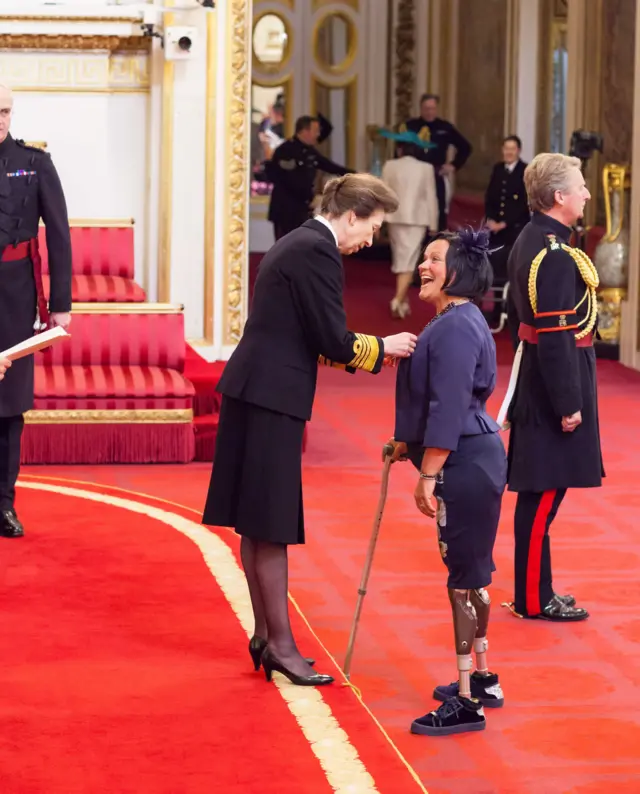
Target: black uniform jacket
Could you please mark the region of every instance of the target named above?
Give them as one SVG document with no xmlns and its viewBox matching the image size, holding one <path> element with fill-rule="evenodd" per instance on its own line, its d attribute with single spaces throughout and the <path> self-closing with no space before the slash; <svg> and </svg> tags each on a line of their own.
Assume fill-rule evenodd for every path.
<svg viewBox="0 0 640 794">
<path fill-rule="evenodd" d="M 421 139 L 432 142 L 436 147 L 423 150 L 421 159 L 432 164 L 436 169 L 446 163 L 449 146 L 454 145 L 456 152 L 453 162 L 454 167 L 458 170 L 465 164 L 472 151 L 472 147 L 468 140 L 462 135 L 452 123 L 441 118 L 437 118 L 430 122 L 425 121 L 421 116 L 409 120 L 400 126 L 400 132 L 408 130 L 417 133 Z"/>
<path fill-rule="evenodd" d="M 331 230 L 313 218 L 274 244 L 262 260 L 255 286 L 251 312 L 239 343 L 225 367 L 218 389 L 222 394 L 304 420 L 310 419 L 315 392 L 318 362 L 354 371 L 360 369 L 375 373 L 380 371 L 385 356 L 381 338 L 354 333 L 348 330 L 343 302 L 343 264 Z"/>
<path fill-rule="evenodd" d="M 485 196 L 485 218 L 499 222 L 503 222 L 507 224 L 506 228 L 493 237 L 503 245 L 513 244 L 524 227 L 530 221 L 530 214 L 524 182 L 524 172 L 527 164 L 520 159 L 515 165 L 512 171 L 508 170 L 503 162 L 499 162 L 494 166 L 489 184 Z"/>
<path fill-rule="evenodd" d="M 352 171 L 337 164 L 320 154 L 315 147 L 304 144 L 296 136 L 283 142 L 275 151 L 272 158 L 265 167 L 268 178 L 274 183 L 269 207 L 268 220 L 274 223 L 286 222 L 290 226 L 293 220 L 299 225 L 305 222 L 309 217 L 314 196 L 315 179 L 318 171 L 340 176 Z"/>
<path fill-rule="evenodd" d="M 600 486 L 603 474 L 598 417 L 595 352 L 592 345 L 585 347 L 576 344 L 576 336 L 584 326 L 590 307 L 588 290 L 574 259 L 561 245 L 568 243 L 572 230 L 546 215 L 534 213 L 532 219 L 519 236 L 509 257 L 509 326 L 515 339 L 520 322 L 534 329 L 535 344 L 525 341 L 517 386 L 508 417 L 512 425 L 509 447 L 509 490 L 540 492 L 562 488 Z M 582 424 L 572 433 L 563 433 L 561 419 L 578 411 L 582 412 Z M 546 248 L 535 279 L 530 286 L 530 275 L 533 261 Z M 532 307 L 531 288 L 535 293 L 536 311 Z"/>
<path fill-rule="evenodd" d="M 27 145 L 8 136 L 0 145 L 0 261 L 6 248 L 37 238 L 40 218 L 45 222 L 50 275 L 49 312 L 68 312 L 71 308 L 71 244 L 65 199 L 60 181 L 49 154 Z M 0 262 L 0 351 L 9 347 L 33 335 L 37 301 L 33 263 L 28 259 Z M 13 363 L 0 385 L 0 416 L 14 416 L 30 409 L 33 404 L 33 356 L 28 356 Z"/>
</svg>

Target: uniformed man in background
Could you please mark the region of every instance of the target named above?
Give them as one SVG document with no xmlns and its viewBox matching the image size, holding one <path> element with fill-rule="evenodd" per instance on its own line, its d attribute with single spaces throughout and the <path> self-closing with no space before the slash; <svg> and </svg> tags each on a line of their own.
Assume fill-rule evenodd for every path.
<svg viewBox="0 0 640 794">
<path fill-rule="evenodd" d="M 417 134 L 423 140 L 432 142 L 435 146 L 423 151 L 421 159 L 433 165 L 436 172 L 436 187 L 439 210 L 439 231 L 445 230 L 447 226 L 447 207 L 445 178 L 462 168 L 468 159 L 472 151 L 472 147 L 468 140 L 462 135 L 452 123 L 438 117 L 439 96 L 432 94 L 424 94 L 420 101 L 420 116 L 408 120 L 400 126 L 400 132 L 409 130 Z M 454 160 L 448 163 L 449 149 L 452 145 L 456 150 Z"/>
<path fill-rule="evenodd" d="M 494 274 L 493 286 L 503 288 L 507 281 L 507 262 L 512 247 L 521 231 L 530 220 L 530 213 L 524 181 L 524 174 L 527 163 L 520 158 L 522 145 L 519 136 L 511 135 L 504 139 L 502 147 L 502 161 L 495 164 L 485 196 L 485 222 L 491 233 L 491 262 Z M 492 315 L 489 321 L 492 326 L 497 325 L 504 306 L 500 301 L 496 301 Z"/>
<path fill-rule="evenodd" d="M 0 349 L 4 350 L 32 336 L 35 331 L 58 325 L 66 329 L 70 323 L 71 295 L 71 244 L 65 199 L 58 175 L 48 154 L 14 139 L 9 132 L 13 106 L 12 91 L 0 84 Z M 21 537 L 24 531 L 14 509 L 15 486 L 20 466 L 20 445 L 24 423 L 23 414 L 34 406 L 34 359 L 32 355 L 15 361 L 0 384 L 0 536 L 12 538 Z M 37 245 L 40 218 L 45 222 L 50 275 L 50 297 L 48 307 L 42 289 L 41 266 Z"/>
<path fill-rule="evenodd" d="M 337 164 L 325 157 L 315 148 L 321 133 L 320 121 L 316 117 L 302 116 L 296 120 L 294 137 L 283 142 L 275 151 L 272 158 L 266 165 L 266 172 L 273 185 L 269 208 L 268 219 L 274 226 L 275 240 L 279 239 L 308 220 L 312 214 L 312 205 L 315 195 L 315 182 L 318 171 L 340 176 L 353 171 Z"/>
<path fill-rule="evenodd" d="M 515 517 L 515 602 L 509 605 L 518 616 L 560 622 L 579 621 L 588 618 L 587 610 L 577 607 L 574 596 L 555 594 L 552 583 L 549 530 L 568 488 L 600 487 L 603 475 L 596 387 L 596 361 L 593 342 L 597 318 L 597 272 L 585 253 L 568 245 L 573 226 L 582 215 L 589 196 L 578 159 L 561 154 L 537 154 L 525 172 L 525 184 L 533 217 L 518 238 L 509 257 L 509 322 L 521 341 L 522 347 L 517 384 L 508 415 L 510 425 L 508 489 L 518 493 Z"/>
</svg>

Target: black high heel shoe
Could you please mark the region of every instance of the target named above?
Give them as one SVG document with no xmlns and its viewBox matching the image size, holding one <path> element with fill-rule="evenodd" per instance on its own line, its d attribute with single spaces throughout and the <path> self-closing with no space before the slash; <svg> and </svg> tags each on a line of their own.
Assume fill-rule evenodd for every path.
<svg viewBox="0 0 640 794">
<path fill-rule="evenodd" d="M 261 664 L 261 657 L 263 652 L 267 646 L 267 641 L 262 638 L 254 635 L 249 642 L 249 650 L 254 666 L 255 671 L 259 671 Z M 306 663 L 313 667 L 317 661 L 311 658 L 305 658 Z"/>
<path fill-rule="evenodd" d="M 265 672 L 266 680 L 270 682 L 274 671 L 279 672 L 288 678 L 292 684 L 300 686 L 320 686 L 330 684 L 334 682 L 334 678 L 329 675 L 315 673 L 308 676 L 301 676 L 294 673 L 289 670 L 278 660 L 273 655 L 268 647 L 263 653 L 261 661 Z"/>
</svg>

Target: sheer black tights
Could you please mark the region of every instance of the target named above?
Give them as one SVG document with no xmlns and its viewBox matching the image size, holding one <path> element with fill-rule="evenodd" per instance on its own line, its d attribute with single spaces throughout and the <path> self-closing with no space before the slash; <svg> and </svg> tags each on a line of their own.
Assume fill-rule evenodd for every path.
<svg viewBox="0 0 640 794">
<path fill-rule="evenodd" d="M 241 558 L 249 589 L 255 622 L 255 635 L 266 639 L 274 656 L 293 672 L 299 675 L 311 675 L 313 671 L 301 656 L 295 644 L 289 619 L 288 602 L 288 557 L 286 545 L 254 540 L 242 536 L 241 545 Z"/>
</svg>

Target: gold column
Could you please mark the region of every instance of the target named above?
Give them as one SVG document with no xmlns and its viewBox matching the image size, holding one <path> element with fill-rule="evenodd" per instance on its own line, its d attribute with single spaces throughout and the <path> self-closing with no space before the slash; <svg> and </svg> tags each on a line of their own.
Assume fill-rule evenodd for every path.
<svg viewBox="0 0 640 794">
<path fill-rule="evenodd" d="M 214 337 L 213 315 L 214 308 L 215 258 L 215 197 L 216 175 L 216 90 L 217 68 L 217 10 L 207 13 L 206 101 L 205 136 L 205 213 L 204 236 L 204 339 L 207 344 L 212 344 Z"/>
<path fill-rule="evenodd" d="M 518 74 L 518 49 L 520 14 L 520 4 L 523 0 L 507 0 L 507 26 L 505 72 L 505 97 L 504 136 L 515 134 L 517 126 Z"/>
<path fill-rule="evenodd" d="M 629 222 L 630 238 L 627 300 L 622 304 L 621 324 L 620 359 L 624 365 L 640 370 L 640 181 L 632 173 L 631 186 L 631 197 Z M 633 116 L 632 163 L 640 163 L 640 79 L 635 78 L 633 92 Z M 640 2 L 636 7 L 635 30 L 635 47 L 633 73 L 638 76 L 640 68 Z"/>
<path fill-rule="evenodd" d="M 455 56 L 458 43 L 458 17 L 459 9 L 458 0 L 429 0 L 429 14 L 428 37 L 429 61 L 428 92 L 440 95 L 440 116 L 455 123 L 457 96 L 457 76 L 458 60 Z"/>
<path fill-rule="evenodd" d="M 226 310 L 224 320 L 223 341 L 225 345 L 234 345 L 238 343 L 242 334 L 247 304 L 246 286 L 248 263 L 249 151 L 250 139 L 249 128 L 251 60 L 252 8 L 251 0 L 229 0 L 227 7 L 227 44 L 226 113 L 228 136 L 227 167 L 225 176 L 226 194 L 224 253 Z"/>
<path fill-rule="evenodd" d="M 160 192 L 158 270 L 158 302 L 168 302 L 170 298 L 172 222 L 173 149 L 174 105 L 174 62 L 166 59 L 163 66 L 162 89 L 162 109 L 160 159 Z M 164 28 L 174 24 L 175 16 L 171 11 L 164 14 Z M 174 7 L 174 0 L 166 0 L 166 7 Z"/>
<path fill-rule="evenodd" d="M 575 129 L 599 130 L 601 105 L 601 64 L 602 58 L 603 0 L 568 0 L 567 39 L 568 61 L 566 121 L 566 136 L 565 147 L 568 152 L 571 134 Z M 600 157 L 596 152 L 587 169 L 587 181 L 592 197 L 586 208 L 585 219 L 587 225 L 593 225 L 596 213 L 601 167 Z"/>
</svg>

